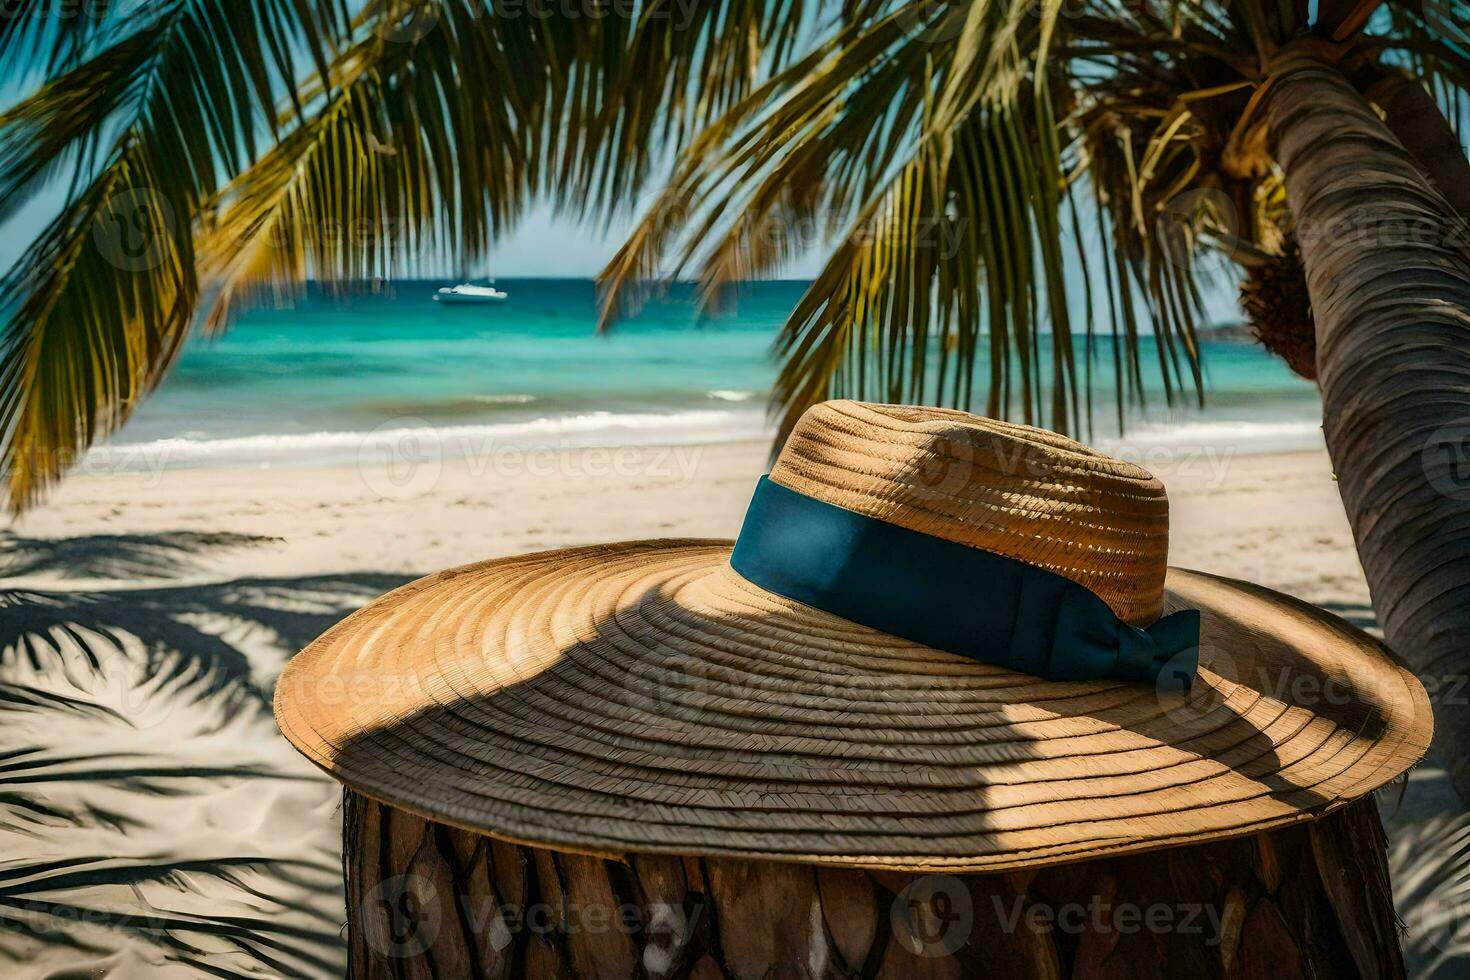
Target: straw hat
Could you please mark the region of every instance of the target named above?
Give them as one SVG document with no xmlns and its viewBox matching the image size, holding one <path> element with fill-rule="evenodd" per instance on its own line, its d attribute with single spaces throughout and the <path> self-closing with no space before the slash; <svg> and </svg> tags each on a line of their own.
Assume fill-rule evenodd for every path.
<svg viewBox="0 0 1470 980">
<path fill-rule="evenodd" d="M 1052 433 L 949 411 L 832 401 L 810 410 L 792 434 L 768 481 L 807 511 L 973 555 L 1101 599 L 1126 634 L 1141 636 L 1159 614 L 1198 609 L 1174 622 L 1197 623 L 1199 668 L 1190 689 L 1129 679 L 1049 680 L 918 643 L 833 614 L 758 585 L 732 567 L 729 541 L 643 541 L 500 559 L 441 573 L 392 592 L 330 630 L 290 663 L 277 686 L 276 711 L 283 733 L 310 759 L 357 792 L 440 821 L 523 843 L 597 854 L 636 852 L 721 855 L 915 871 L 987 871 L 1047 864 L 1254 832 L 1318 816 L 1384 784 L 1422 757 L 1431 734 L 1425 689 L 1369 636 L 1308 605 L 1250 584 L 1166 567 L 1168 512 L 1163 486 L 1146 472 Z M 964 584 L 971 600 L 925 610 L 926 620 L 946 624 L 989 614 L 1000 586 L 989 578 Z M 893 554 L 849 555 L 787 535 L 790 555 L 881 567 Z"/>
</svg>

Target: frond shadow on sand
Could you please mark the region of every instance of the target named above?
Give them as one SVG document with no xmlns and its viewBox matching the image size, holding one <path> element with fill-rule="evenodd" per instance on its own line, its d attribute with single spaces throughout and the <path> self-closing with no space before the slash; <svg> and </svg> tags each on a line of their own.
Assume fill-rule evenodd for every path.
<svg viewBox="0 0 1470 980">
<path fill-rule="evenodd" d="M 269 705 L 276 677 L 289 656 L 347 613 L 406 580 L 402 575 L 352 574 L 285 579 L 247 579 L 177 587 L 81 592 L 0 590 L 0 976 L 146 975 L 150 977 L 341 977 L 344 967 L 339 787 L 296 754 L 278 733 Z M 118 539 L 49 542 L 45 550 L 21 546 L 10 562 L 36 573 L 76 555 L 97 557 L 81 574 L 116 576 L 130 568 L 153 578 L 180 555 L 241 542 L 217 538 L 186 541 L 175 534 L 153 543 L 136 536 L 106 556 Z"/>
<path fill-rule="evenodd" d="M 127 975 L 158 977 L 341 977 L 345 968 L 343 889 L 340 859 L 340 788 L 295 753 L 277 731 L 269 706 L 275 681 L 288 657 L 348 613 L 408 579 L 400 575 L 360 573 L 283 579 L 245 578 L 206 584 L 90 591 L 0 590 L 0 975 L 8 977 Z M 1412 775 L 1401 802 L 1394 786 L 1380 794 L 1411 977 L 1460 977 L 1470 955 L 1470 824 L 1432 760 Z M 47 540 L 0 536 L 0 576 L 163 579 L 187 573 L 212 549 L 248 546 L 273 539 L 179 533 Z M 1339 611 L 1371 626 L 1371 609 Z"/>
<path fill-rule="evenodd" d="M 0 531 L 0 579 L 50 575 L 66 579 L 115 579 L 119 581 L 174 578 L 195 570 L 199 559 L 207 553 L 224 549 L 254 547 L 281 543 L 278 538 L 223 532 L 172 531 L 145 535 L 90 535 L 66 538 L 31 538 Z"/>
</svg>

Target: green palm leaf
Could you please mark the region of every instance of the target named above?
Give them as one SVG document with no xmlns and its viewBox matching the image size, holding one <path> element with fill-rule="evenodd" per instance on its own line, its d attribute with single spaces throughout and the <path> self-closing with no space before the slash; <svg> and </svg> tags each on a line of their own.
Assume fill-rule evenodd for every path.
<svg viewBox="0 0 1470 980">
<path fill-rule="evenodd" d="M 604 324 L 627 309 L 639 284 L 654 276 L 671 251 L 675 273 L 700 264 L 708 303 L 730 282 L 770 273 L 805 244 L 790 228 L 842 228 L 844 236 L 777 342 L 783 368 L 775 393 L 785 427 L 816 400 L 839 395 L 972 406 L 980 396 L 990 415 L 1011 414 L 1063 430 L 1078 428 L 1082 416 L 1065 274 L 1079 251 L 1062 219 L 1071 120 L 1057 120 L 1052 93 L 1068 84 L 1062 65 L 1047 58 L 1061 22 L 1059 4 L 940 5 L 930 18 L 916 23 L 910 10 L 875 5 L 853 11 L 845 31 L 727 112 L 692 144 L 668 189 L 604 273 Z M 1192 338 L 1187 296 L 1176 296 L 1177 277 L 1155 268 L 1153 294 L 1171 299 L 1171 316 L 1162 326 Z M 982 397 L 973 372 L 984 354 L 991 364 Z M 688 222 L 669 221 L 670 213 L 694 215 Z M 1192 339 L 1180 351 L 1192 355 Z"/>
<path fill-rule="evenodd" d="M 281 78 L 291 79 L 301 49 L 319 50 L 329 43 L 339 10 L 335 2 L 240 4 L 223 0 L 169 0 L 114 25 L 119 34 L 79 65 L 59 75 L 0 119 L 0 160 L 6 164 L 1 194 L 8 202 L 65 166 L 72 168 L 74 189 L 63 209 L 0 282 L 7 319 L 0 331 L 0 458 L 13 510 L 26 506 L 88 446 L 117 427 L 172 363 L 188 331 L 200 289 L 192 229 L 202 203 L 216 191 L 218 176 L 253 156 L 262 120 L 273 118 Z"/>
<path fill-rule="evenodd" d="M 53 67 L 44 86 L 0 119 L 0 211 L 60 174 L 72 174 L 75 193 L 0 286 L 9 319 L 0 336 L 0 453 L 13 509 L 25 506 L 87 446 L 119 424 L 170 364 L 206 290 L 219 290 L 207 324 L 221 328 L 244 295 L 293 288 L 307 278 L 358 279 L 404 274 L 424 262 L 474 264 L 537 196 L 591 218 L 622 210 L 676 158 L 664 191 L 601 277 L 604 327 L 668 275 L 697 274 L 710 307 L 738 280 L 769 274 L 806 250 L 828 248 L 829 262 L 777 342 L 785 361 L 775 406 L 787 421 L 813 399 L 834 393 L 965 405 L 1077 432 L 1092 424 L 1095 367 L 1113 373 L 1117 422 L 1155 386 L 1171 401 L 1198 391 L 1199 255 L 1218 245 L 1240 262 L 1272 261 L 1291 235 L 1277 173 L 1251 156 L 1261 128 L 1252 115 L 1264 56 L 1308 27 L 1308 3 L 1071 0 L 908 3 L 895 0 L 701 0 L 611 5 L 597 17 L 547 17 L 478 0 L 371 0 L 348 11 L 342 0 L 164 0 L 131 17 L 109 16 L 48 30 L 23 17 L 0 28 L 0 59 L 31 48 Z M 1381 7 L 1352 40 L 1378 70 L 1414 71 L 1457 123 L 1470 77 L 1470 13 L 1444 0 L 1406 0 Z M 99 245 L 127 232 L 147 249 L 147 268 L 119 268 Z M 61 1 L 25 0 L 30 14 L 54 13 Z M 1148 333 L 1156 338 L 1157 366 L 1143 364 Z"/>
</svg>

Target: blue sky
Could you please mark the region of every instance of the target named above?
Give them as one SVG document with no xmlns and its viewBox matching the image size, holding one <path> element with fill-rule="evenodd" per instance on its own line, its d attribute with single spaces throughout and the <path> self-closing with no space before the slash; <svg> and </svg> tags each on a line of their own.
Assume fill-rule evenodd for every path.
<svg viewBox="0 0 1470 980">
<path fill-rule="evenodd" d="M 607 226 L 595 225 L 555 214 L 550 206 L 538 206 L 525 216 L 521 224 L 493 248 L 488 265 L 488 274 L 508 278 L 530 277 L 553 278 L 591 277 L 600 271 L 633 227 L 637 215 L 628 215 L 613 219 Z M 63 200 L 62 186 L 53 186 L 26 203 L 4 226 L 0 239 L 0 268 L 9 268 L 60 207 Z M 820 270 L 822 253 L 815 251 L 786 272 L 784 277 L 810 279 Z"/>
<path fill-rule="evenodd" d="M 620 216 L 603 225 L 581 222 L 569 216 L 555 214 L 549 204 L 534 208 L 514 230 L 493 247 L 485 269 L 472 270 L 471 275 L 510 278 L 589 278 L 597 274 L 630 232 L 637 213 Z M 62 203 L 62 188 L 56 185 L 22 207 L 0 233 L 0 268 L 8 268 Z M 1233 291 L 1217 283 L 1205 288 L 1208 309 L 1207 321 L 1236 320 Z M 819 272 L 827 251 L 818 247 L 783 272 L 782 278 L 811 279 Z M 445 278 L 457 278 L 450 270 L 445 271 Z"/>
<path fill-rule="evenodd" d="M 631 229 L 636 216 L 617 217 L 606 227 L 581 222 L 569 217 L 556 215 L 548 205 L 532 209 L 517 228 L 493 248 L 488 265 L 488 274 L 508 278 L 531 277 L 558 278 L 594 276 L 611 257 Z M 14 217 L 4 225 L 4 234 L 0 234 L 0 268 L 9 268 L 60 207 L 63 197 L 61 186 L 53 186 L 26 203 Z M 821 253 L 813 253 L 786 273 L 789 278 L 813 278 L 820 268 Z"/>
<path fill-rule="evenodd" d="M 490 275 L 507 277 L 591 277 L 600 271 L 632 229 L 637 216 L 614 219 L 606 229 L 554 214 L 549 207 L 538 207 L 525 218 L 519 227 L 493 248 L 489 263 Z M 818 248 L 784 272 L 782 278 L 811 279 L 819 273 L 824 255 Z"/>
<path fill-rule="evenodd" d="M 595 277 L 630 233 L 637 217 L 637 209 L 603 224 L 584 223 L 572 217 L 555 214 L 549 204 L 532 208 L 519 225 L 492 249 L 486 273 L 476 269 L 476 273 L 508 277 Z M 9 269 L 63 205 L 66 180 L 60 178 L 22 204 L 15 215 L 0 226 L 0 271 Z M 31 93 L 42 78 L 36 66 L 10 66 L 14 69 L 0 79 L 0 106 L 9 106 Z M 823 255 L 819 249 L 783 273 L 783 278 L 813 279 L 820 271 Z M 649 201 L 659 188 L 647 188 Z M 448 276 L 455 270 L 443 270 Z"/>
<path fill-rule="evenodd" d="M 519 227 L 495 246 L 490 256 L 489 270 L 493 275 L 507 277 L 591 277 L 610 259 L 632 221 L 619 221 L 616 227 L 604 230 L 594 226 L 583 226 L 569 218 L 559 217 L 543 206 L 530 213 Z"/>
<path fill-rule="evenodd" d="M 450 279 L 462 272 L 475 276 L 560 278 L 596 276 L 631 231 L 642 208 L 637 205 L 606 222 L 585 222 L 568 215 L 556 213 L 548 203 L 533 208 L 511 232 L 494 245 L 484 268 L 425 270 L 426 276 L 437 272 Z M 9 268 L 62 206 L 66 180 L 57 180 L 21 207 L 0 229 L 0 270 Z M 780 278 L 811 279 L 819 273 L 829 249 L 818 246 L 780 272 Z M 8 105 L 29 93 L 40 78 L 18 73 L 0 79 L 0 105 Z M 1211 319 L 1235 319 L 1233 290 L 1207 289 Z M 644 202 L 651 202 L 659 187 L 647 187 Z"/>
</svg>

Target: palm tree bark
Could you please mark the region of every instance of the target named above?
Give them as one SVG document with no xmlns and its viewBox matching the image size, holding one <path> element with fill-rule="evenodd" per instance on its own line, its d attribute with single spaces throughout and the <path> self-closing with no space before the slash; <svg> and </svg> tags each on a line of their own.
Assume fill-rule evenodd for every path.
<svg viewBox="0 0 1470 980">
<path fill-rule="evenodd" d="M 1328 977 L 1391 980 L 1404 977 L 1390 895 L 1383 831 L 1371 795 L 1317 822 L 1230 840 L 1012 873 L 926 876 L 719 858 L 633 855 L 602 859 L 521 846 L 429 821 L 347 791 L 344 817 L 350 977 L 356 980 L 446 980 L 450 978 L 580 980 L 808 980 L 1000 977 L 1029 980 L 1196 977 L 1223 980 L 1285 980 Z"/>
<path fill-rule="evenodd" d="M 1323 400 L 1325 437 L 1377 613 L 1388 643 L 1421 677 L 1434 703 L 1439 743 L 1458 794 L 1470 802 L 1470 708 L 1464 683 L 1470 666 L 1470 252 L 1462 219 L 1338 68 L 1303 50 L 1287 53 L 1274 67 L 1267 121 L 1300 241 L 1316 325 L 1318 378 Z"/>
<path fill-rule="evenodd" d="M 1470 163 L 1455 131 L 1438 105 L 1420 80 L 1409 75 L 1396 73 L 1389 75 L 1369 88 L 1365 96 L 1383 109 L 1385 121 L 1394 134 L 1414 155 L 1417 161 L 1461 217 L 1470 220 Z"/>
</svg>

